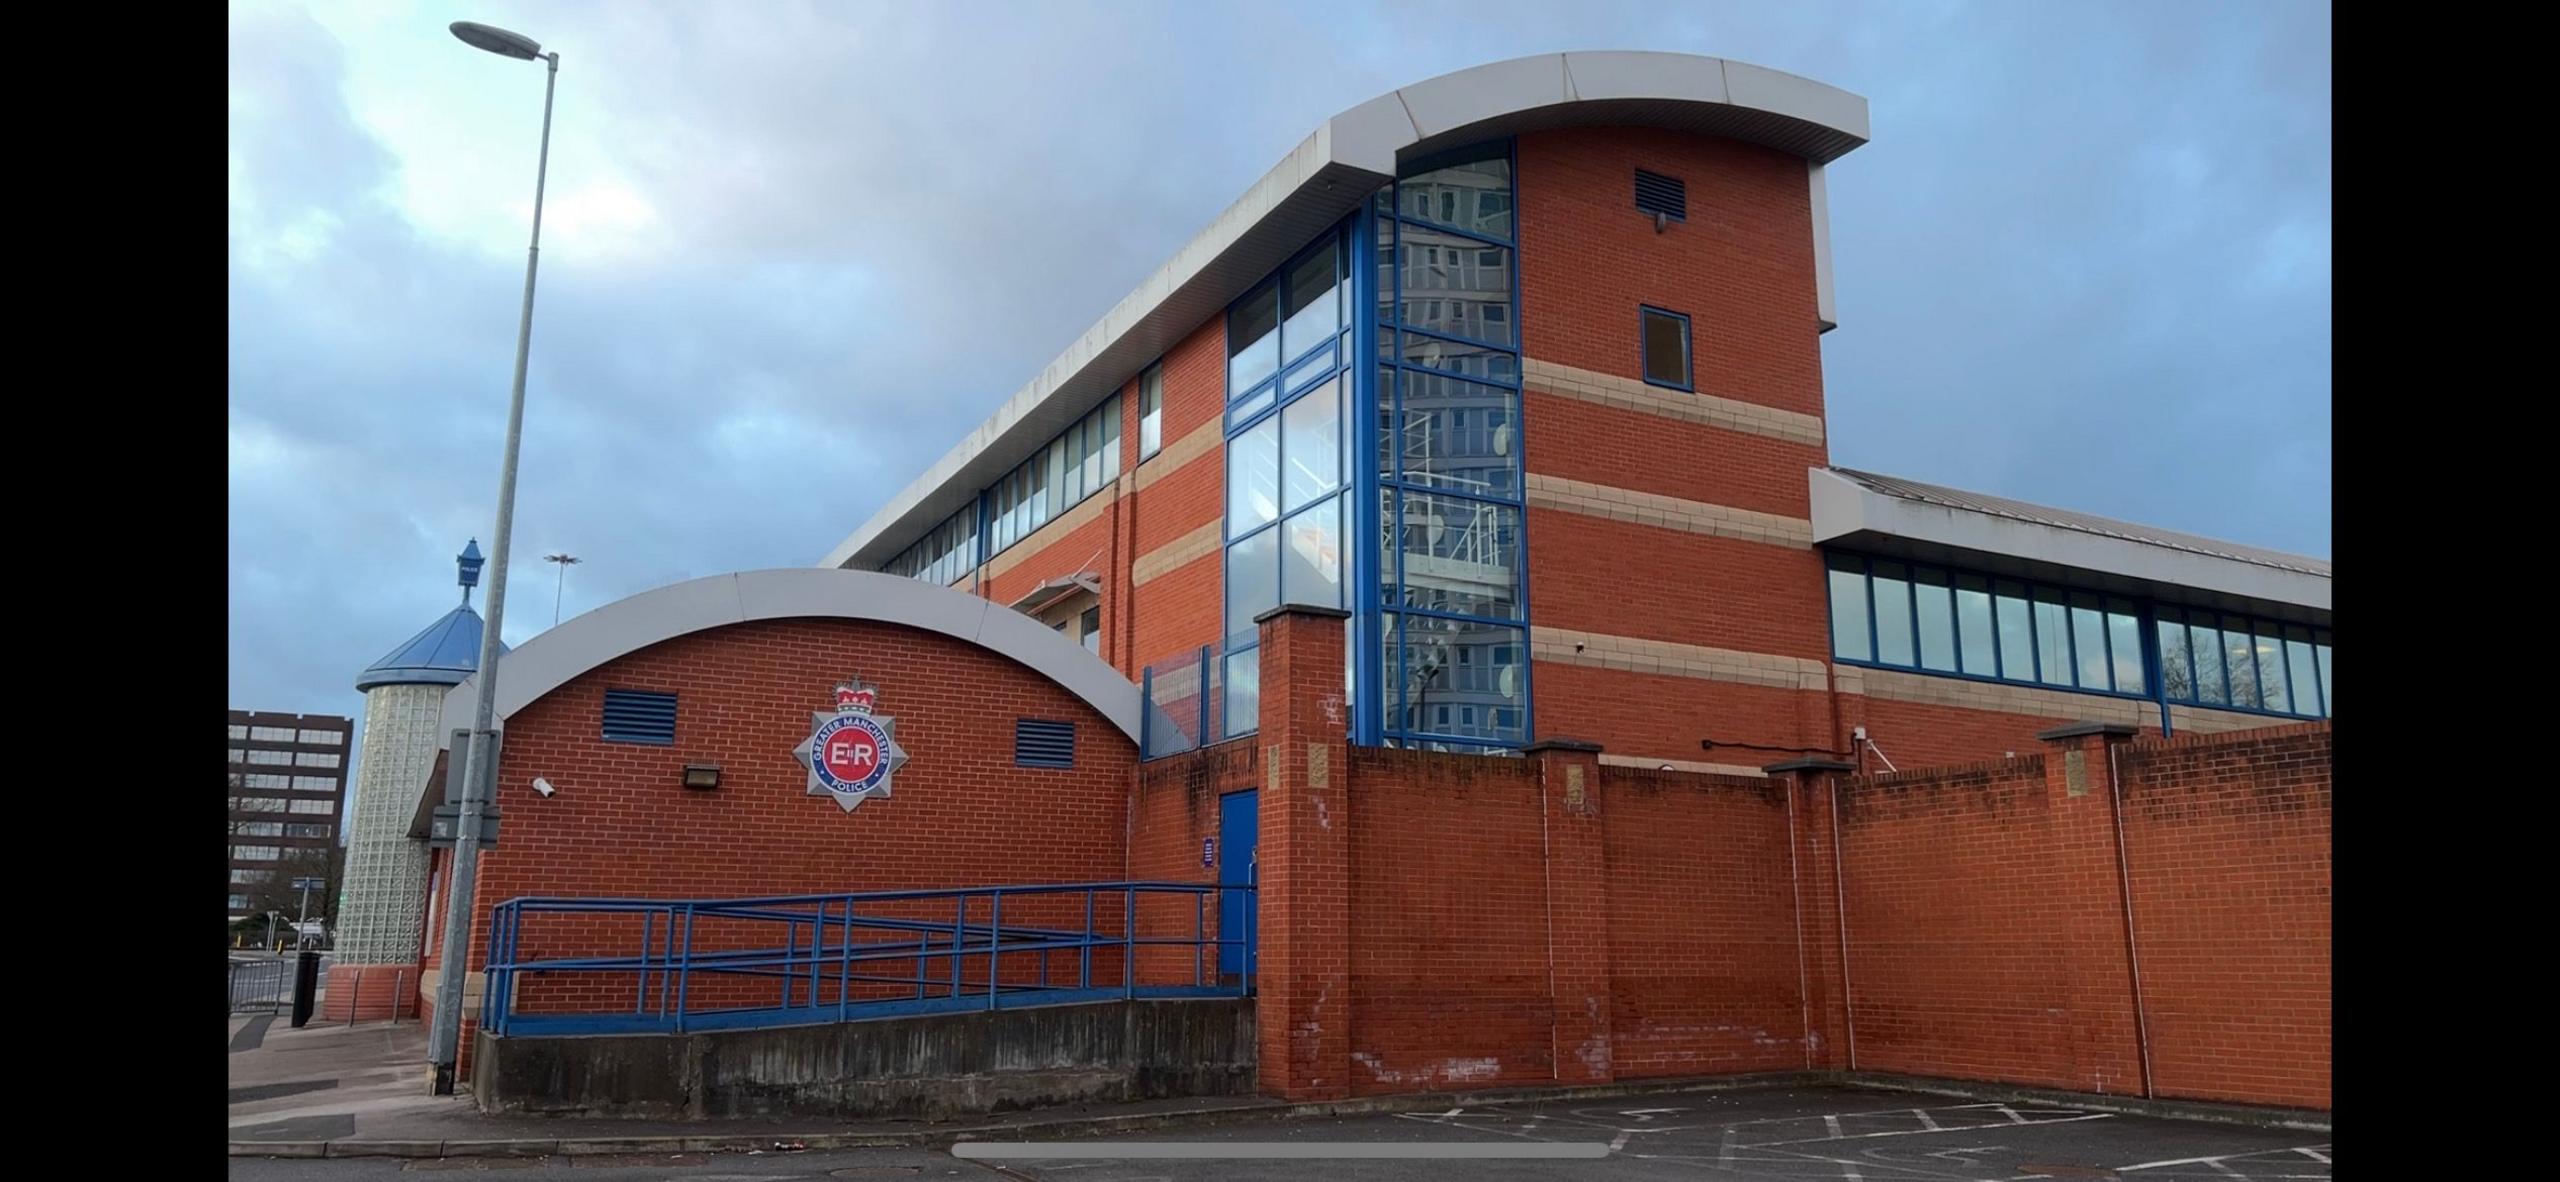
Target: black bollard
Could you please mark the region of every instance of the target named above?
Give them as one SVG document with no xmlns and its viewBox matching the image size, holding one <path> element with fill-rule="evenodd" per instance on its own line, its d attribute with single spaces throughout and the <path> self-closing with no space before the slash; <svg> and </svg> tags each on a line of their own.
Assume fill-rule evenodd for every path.
<svg viewBox="0 0 2560 1182">
<path fill-rule="evenodd" d="M 292 1027 L 298 1029 L 306 1025 L 314 1012 L 318 985 L 320 955 L 317 951 L 307 950 L 298 953 L 293 992 L 291 1022 Z"/>
</svg>

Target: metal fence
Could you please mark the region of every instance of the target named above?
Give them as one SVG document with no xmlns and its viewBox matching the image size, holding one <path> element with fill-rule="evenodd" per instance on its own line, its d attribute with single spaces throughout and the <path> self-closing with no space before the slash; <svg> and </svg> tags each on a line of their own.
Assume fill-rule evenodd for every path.
<svg viewBox="0 0 2560 1182">
<path fill-rule="evenodd" d="M 250 1012 L 279 1013 L 290 995 L 294 962 L 282 960 L 228 961 L 229 1012 L 234 1014 Z"/>
<path fill-rule="evenodd" d="M 1124 999 L 1241 997 L 1251 993 L 1250 957 L 1220 954 L 1251 949 L 1255 922 L 1251 886 L 1166 882 L 1109 882 L 947 890 L 877 892 L 722 900 L 516 898 L 493 909 L 483 1025 L 497 1035 L 679 1032 L 791 1025 Z M 1218 918 L 1231 909 L 1242 918 L 1237 932 L 1218 931 Z M 594 955 L 590 952 L 637 944 L 637 953 Z M 1222 906 L 1232 894 L 1243 906 Z"/>
</svg>

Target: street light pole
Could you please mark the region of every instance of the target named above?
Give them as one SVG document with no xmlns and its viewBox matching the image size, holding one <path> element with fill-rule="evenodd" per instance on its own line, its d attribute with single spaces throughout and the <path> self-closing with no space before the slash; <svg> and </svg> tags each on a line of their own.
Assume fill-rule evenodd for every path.
<svg viewBox="0 0 2560 1182">
<path fill-rule="evenodd" d="M 559 622 L 561 606 L 561 597 L 565 589 L 565 577 L 567 566 L 582 563 L 583 559 L 565 552 L 544 555 L 544 561 L 558 565 L 559 575 L 555 590 L 555 628 Z"/>
<path fill-rule="evenodd" d="M 433 1093 L 454 1094 L 481 822 L 492 775 L 497 681 L 530 337 L 553 101 L 560 55 L 543 53 L 536 42 L 512 32 L 470 22 L 455 22 L 450 31 L 469 45 L 520 60 L 547 60 L 548 66 L 537 184 L 502 469 L 486 618 L 476 666 L 476 700 L 451 863 L 429 1056 L 434 1069 Z"/>
</svg>

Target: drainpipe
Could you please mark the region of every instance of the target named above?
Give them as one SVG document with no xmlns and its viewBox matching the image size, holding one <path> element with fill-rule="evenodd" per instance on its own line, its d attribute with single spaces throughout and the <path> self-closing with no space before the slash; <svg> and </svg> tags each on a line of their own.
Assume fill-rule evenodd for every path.
<svg viewBox="0 0 2560 1182">
<path fill-rule="evenodd" d="M 2124 827 L 2123 790 L 2119 767 L 2117 743 L 2110 741 L 2107 745 L 2112 808 L 2119 865 L 2119 877 L 2126 927 L 2126 938 L 2134 1015 L 2142 1068 L 2143 1095 L 2147 1099 L 2154 1098 L 2153 1065 L 2147 1026 L 2147 1012 L 2143 998 L 2131 892 L 2132 888 Z"/>
<path fill-rule="evenodd" d="M 1842 857 L 1841 824 L 1841 799 L 1836 772 L 1829 777 L 1832 812 L 1831 823 L 1834 852 L 1835 901 L 1838 917 L 1838 931 L 1848 1072 L 1854 1073 L 1858 1070 L 1855 1039 L 1854 1000 L 1846 926 L 1848 913 L 1845 902 L 1845 864 Z"/>
</svg>

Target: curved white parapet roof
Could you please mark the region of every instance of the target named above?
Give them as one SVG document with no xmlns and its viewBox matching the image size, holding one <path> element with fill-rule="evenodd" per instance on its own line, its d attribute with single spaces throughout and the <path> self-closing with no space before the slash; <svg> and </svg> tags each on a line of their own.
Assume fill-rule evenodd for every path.
<svg viewBox="0 0 2560 1182">
<path fill-rule="evenodd" d="M 1134 743 L 1139 739 L 1140 689 L 1081 646 L 1020 613 L 976 596 L 918 580 L 873 572 L 788 568 L 726 574 L 678 583 L 615 601 L 538 635 L 501 659 L 497 713 L 501 720 L 586 672 L 659 642 L 713 628 L 752 621 L 798 618 L 865 620 L 908 626 L 976 644 L 1045 676 L 1095 708 Z M 478 685 L 477 674 L 447 692 L 442 735 L 469 728 Z"/>
<path fill-rule="evenodd" d="M 1362 103 L 1328 120 L 985 421 L 823 558 L 820 567 L 873 566 L 894 556 L 1107 397 L 1395 175 L 1400 161 L 1490 138 L 1571 126 L 1626 125 L 1664 127 L 1756 143 L 1804 157 L 1813 171 L 1818 272 L 1828 267 L 1820 167 L 1867 142 L 1869 129 L 1866 99 L 1822 83 L 1752 65 L 1699 55 L 1613 51 L 1546 54 L 1483 65 L 1429 79 Z"/>
</svg>

